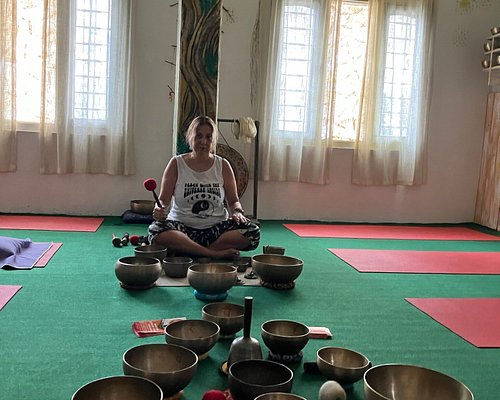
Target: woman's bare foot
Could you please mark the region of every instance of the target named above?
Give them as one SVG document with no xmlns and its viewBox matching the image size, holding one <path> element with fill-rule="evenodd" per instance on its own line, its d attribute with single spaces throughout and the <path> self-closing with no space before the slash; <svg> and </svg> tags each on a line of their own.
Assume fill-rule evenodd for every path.
<svg viewBox="0 0 500 400">
<path fill-rule="evenodd" d="M 232 258 L 239 257 L 240 253 L 239 250 L 235 249 L 226 249 L 222 250 L 215 250 L 211 251 L 213 252 L 210 256 L 211 258 L 222 259 Z"/>
</svg>

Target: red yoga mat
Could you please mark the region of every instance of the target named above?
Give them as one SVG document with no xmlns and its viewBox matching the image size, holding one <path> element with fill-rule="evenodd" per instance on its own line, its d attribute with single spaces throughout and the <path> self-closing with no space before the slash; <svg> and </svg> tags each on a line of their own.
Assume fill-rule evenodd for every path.
<svg viewBox="0 0 500 400">
<path fill-rule="evenodd" d="M 500 311 L 500 298 L 405 298 L 408 302 L 465 340 L 477 347 L 482 348 L 496 348 L 500 347 L 500 318 L 498 318 Z"/>
<path fill-rule="evenodd" d="M 4 307 L 10 300 L 22 287 L 23 286 L 17 285 L 0 285 L 0 309 L 1 311 Z"/>
<path fill-rule="evenodd" d="M 57 251 L 62 245 L 62 243 L 52 243 L 51 247 L 46 251 L 42 257 L 35 263 L 34 267 L 45 267 L 50 260 Z"/>
<path fill-rule="evenodd" d="M 458 274 L 488 274 L 493 275 L 500 274 L 500 253 L 496 252 L 464 252 L 397 250 L 376 250 L 354 249 L 328 249 L 334 254 L 352 267 L 360 272 L 410 273 Z"/>
<path fill-rule="evenodd" d="M 491 235 L 468 228 L 464 227 L 411 226 L 375 225 L 356 225 L 310 224 L 284 224 L 284 227 L 290 230 L 300 237 L 339 238 L 389 239 L 424 240 L 483 240 L 496 241 L 500 240 L 500 236 Z"/>
<path fill-rule="evenodd" d="M 87 217 L 46 216 L 11 215 L 0 215 L 0 229 L 37 230 L 62 231 L 95 232 L 103 222 L 103 218 Z"/>
</svg>

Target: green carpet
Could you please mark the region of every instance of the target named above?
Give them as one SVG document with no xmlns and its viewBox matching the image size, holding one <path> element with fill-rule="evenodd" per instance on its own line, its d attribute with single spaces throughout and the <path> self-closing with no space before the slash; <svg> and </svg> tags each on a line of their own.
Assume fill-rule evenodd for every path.
<svg viewBox="0 0 500 400">
<path fill-rule="evenodd" d="M 128 348 L 145 343 L 164 343 L 163 336 L 138 339 L 131 330 L 132 321 L 176 317 L 201 318 L 201 309 L 205 303 L 195 299 L 190 287 L 159 287 L 144 291 L 126 291 L 120 287 L 114 273 L 114 262 L 120 257 L 133 254 L 133 247 L 115 248 L 111 245 L 111 234 L 121 235 L 125 232 L 141 235 L 146 233 L 146 225 L 124 225 L 119 218 L 107 218 L 96 233 L 1 230 L 1 235 L 38 241 L 63 242 L 62 246 L 45 268 L 37 268 L 27 271 L 0 271 L 0 284 L 18 284 L 24 286 L 0 313 L 0 386 L 2 399 L 68 400 L 77 389 L 88 382 L 102 377 L 122 374 L 121 357 Z M 483 251 L 500 251 L 500 242 L 459 242 L 300 238 L 282 226 L 282 221 L 261 221 L 262 236 L 260 248 L 247 255 L 260 253 L 263 245 L 284 246 L 287 254 L 304 260 L 304 269 L 293 291 L 276 291 L 259 287 L 234 287 L 229 292 L 228 302 L 243 303 L 244 296 L 254 296 L 252 336 L 260 340 L 265 356 L 267 352 L 260 337 L 260 325 L 268 319 L 294 319 L 307 325 L 329 327 L 334 336 L 333 340 L 310 340 L 304 351 L 304 361 L 314 361 L 317 349 L 328 345 L 344 346 L 365 354 L 375 365 L 386 363 L 410 363 L 438 370 L 464 382 L 479 400 L 496 400 L 500 391 L 498 376 L 500 349 L 477 349 L 405 301 L 404 297 L 500 297 L 500 276 L 389 274 L 359 273 L 328 252 L 329 247 L 346 248 Z M 227 359 L 230 341 L 220 341 L 205 360 L 200 361 L 196 376 L 184 392 L 184 399 L 199 400 L 207 389 L 226 389 L 228 379 L 218 372 L 220 364 Z M 319 374 L 304 374 L 302 362 L 291 366 L 295 373 L 293 392 L 312 400 L 317 399 L 319 387 L 326 380 Z M 348 394 L 348 400 L 363 400 L 363 384 L 360 380 Z"/>
</svg>

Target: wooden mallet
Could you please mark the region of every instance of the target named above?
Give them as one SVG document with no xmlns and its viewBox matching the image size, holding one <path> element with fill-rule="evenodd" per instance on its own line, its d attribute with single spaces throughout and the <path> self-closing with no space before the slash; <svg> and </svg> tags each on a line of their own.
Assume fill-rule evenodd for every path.
<svg viewBox="0 0 500 400">
<path fill-rule="evenodd" d="M 113 233 L 112 235 L 112 242 L 113 246 L 117 247 L 121 247 L 122 245 L 121 239 L 118 237 L 116 237 Z"/>
</svg>

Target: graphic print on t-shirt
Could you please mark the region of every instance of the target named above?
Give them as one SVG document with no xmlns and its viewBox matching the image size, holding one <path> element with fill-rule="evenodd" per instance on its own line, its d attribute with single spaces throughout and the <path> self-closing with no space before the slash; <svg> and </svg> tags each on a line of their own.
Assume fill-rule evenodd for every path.
<svg viewBox="0 0 500 400">
<path fill-rule="evenodd" d="M 188 205 L 190 205 L 193 214 L 203 218 L 213 215 L 215 210 L 222 202 L 220 184 L 216 183 L 201 184 L 199 183 L 185 183 L 184 188 L 184 197 Z"/>
</svg>

